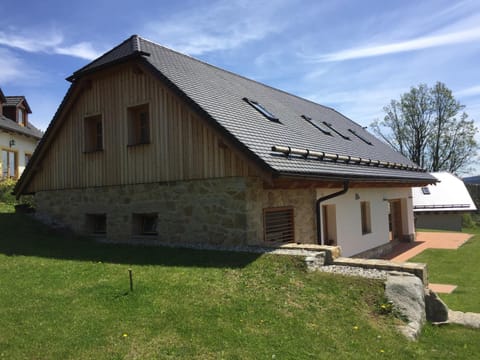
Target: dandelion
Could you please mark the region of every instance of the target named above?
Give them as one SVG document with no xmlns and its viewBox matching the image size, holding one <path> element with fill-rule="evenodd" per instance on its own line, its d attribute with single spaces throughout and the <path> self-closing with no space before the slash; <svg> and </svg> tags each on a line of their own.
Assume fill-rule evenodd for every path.
<svg viewBox="0 0 480 360">
<path fill-rule="evenodd" d="M 380 353 L 384 353 L 385 351 L 382 349 L 380 349 Z"/>
<path fill-rule="evenodd" d="M 125 338 L 129 336 L 128 335 L 127 333 L 123 333 L 122 336 L 123 337 Z"/>
<path fill-rule="evenodd" d="M 358 330 L 360 328 L 357 326 L 353 326 L 354 331 L 355 330 Z"/>
</svg>

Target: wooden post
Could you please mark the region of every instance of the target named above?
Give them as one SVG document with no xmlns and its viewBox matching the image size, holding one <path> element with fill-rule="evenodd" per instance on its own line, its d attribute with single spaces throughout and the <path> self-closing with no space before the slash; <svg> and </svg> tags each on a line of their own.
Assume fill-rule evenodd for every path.
<svg viewBox="0 0 480 360">
<path fill-rule="evenodd" d="M 129 274 L 130 286 L 130 291 L 133 292 L 133 280 L 132 269 L 128 269 Z"/>
</svg>

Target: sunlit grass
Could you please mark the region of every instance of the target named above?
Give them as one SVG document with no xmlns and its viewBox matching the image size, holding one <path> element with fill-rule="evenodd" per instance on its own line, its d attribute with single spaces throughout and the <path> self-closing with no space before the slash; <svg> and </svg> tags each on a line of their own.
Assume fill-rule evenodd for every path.
<svg viewBox="0 0 480 360">
<path fill-rule="evenodd" d="M 70 235 L 60 235 L 24 215 L 14 214 L 11 207 L 0 205 L 0 266 L 1 282 L 0 305 L 0 359 L 298 359 L 351 359 L 474 358 L 480 351 L 477 332 L 459 327 L 426 328 L 420 342 L 410 343 L 396 331 L 397 319 L 390 315 L 382 315 L 383 285 L 380 281 L 306 272 L 302 259 L 294 257 L 164 248 L 150 248 L 100 244 Z M 133 293 L 129 289 L 128 269 L 133 271 Z"/>
</svg>

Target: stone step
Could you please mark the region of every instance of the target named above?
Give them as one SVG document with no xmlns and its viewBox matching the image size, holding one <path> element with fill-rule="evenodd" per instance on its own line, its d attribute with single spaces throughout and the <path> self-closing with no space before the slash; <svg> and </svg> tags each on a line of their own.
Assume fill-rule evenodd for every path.
<svg viewBox="0 0 480 360">
<path fill-rule="evenodd" d="M 428 285 L 428 281 L 427 264 L 423 263 L 412 263 L 410 262 L 398 263 L 387 260 L 375 259 L 349 258 L 343 257 L 338 257 L 333 260 L 333 265 L 354 266 L 366 268 L 370 269 L 373 268 L 380 270 L 405 272 L 413 274 L 421 279 L 425 287 Z"/>
</svg>

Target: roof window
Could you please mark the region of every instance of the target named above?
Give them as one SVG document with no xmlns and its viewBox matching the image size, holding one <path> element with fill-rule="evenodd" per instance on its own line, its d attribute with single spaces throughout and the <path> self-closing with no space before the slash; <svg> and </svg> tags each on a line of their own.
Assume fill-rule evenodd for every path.
<svg viewBox="0 0 480 360">
<path fill-rule="evenodd" d="M 323 133 L 327 135 L 332 136 L 331 132 L 328 131 L 320 127 L 320 126 L 313 122 L 312 118 L 306 115 L 301 115 L 301 117 Z"/>
<path fill-rule="evenodd" d="M 354 130 L 350 129 L 348 129 L 348 131 L 367 144 L 373 146 L 373 144 L 371 142 L 360 135 Z"/>
<path fill-rule="evenodd" d="M 425 186 L 426 187 L 422 187 L 421 189 L 423 194 L 425 195 L 429 195 L 431 194 L 429 188 Z"/>
<path fill-rule="evenodd" d="M 351 140 L 350 137 L 344 135 L 334 128 L 332 124 L 325 121 L 323 121 L 323 124 L 327 126 L 330 129 L 340 136 L 344 139 L 347 140 Z"/>
<path fill-rule="evenodd" d="M 264 106 L 257 102 L 253 100 L 249 99 L 245 97 L 243 100 L 250 104 L 253 107 L 268 119 L 275 122 L 280 122 L 278 117 L 277 117 L 272 113 L 265 108 Z"/>
</svg>

